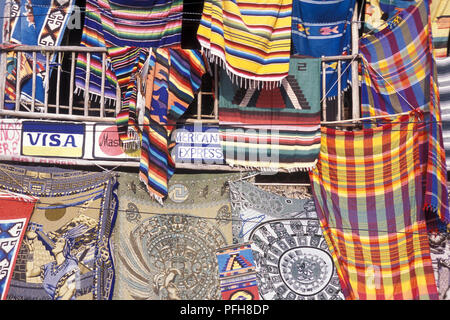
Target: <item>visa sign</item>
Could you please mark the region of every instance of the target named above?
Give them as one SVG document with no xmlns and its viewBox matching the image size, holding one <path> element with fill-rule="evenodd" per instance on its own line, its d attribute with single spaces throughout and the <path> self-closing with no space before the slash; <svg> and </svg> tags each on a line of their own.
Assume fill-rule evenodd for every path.
<svg viewBox="0 0 450 320">
<path fill-rule="evenodd" d="M 84 150 L 85 128 L 85 124 L 53 122 L 38 121 L 24 121 L 22 125 L 22 155 L 31 156 L 56 157 L 81 158 L 83 157 Z"/>
</svg>

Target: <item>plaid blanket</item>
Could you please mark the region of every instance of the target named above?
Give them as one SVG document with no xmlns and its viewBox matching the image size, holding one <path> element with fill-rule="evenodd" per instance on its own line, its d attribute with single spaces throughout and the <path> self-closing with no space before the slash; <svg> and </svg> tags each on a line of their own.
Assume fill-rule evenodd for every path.
<svg viewBox="0 0 450 320">
<path fill-rule="evenodd" d="M 420 299 L 438 299 L 437 291 L 431 262 L 426 223 L 424 213 L 421 209 L 422 198 L 419 159 L 419 130 L 416 116 L 408 114 L 400 117 L 393 123 L 374 128 L 351 132 L 322 127 L 322 143 L 318 164 L 310 174 L 313 194 L 319 219 L 331 253 L 336 264 L 343 291 L 347 299 L 379 299 L 383 300 Z"/>
<path fill-rule="evenodd" d="M 276 85 L 288 74 L 291 39 L 291 22 L 292 0 L 268 0 L 261 2 L 252 2 L 241 0 L 227 1 L 205 0 L 202 17 L 197 33 L 197 38 L 202 48 L 206 50 L 212 60 L 222 65 L 234 82 L 246 87 L 261 85 Z"/>
<path fill-rule="evenodd" d="M 0 249 L 0 259 L 1 263 L 0 270 L 0 300 L 5 300 L 7 296 L 9 287 L 19 250 L 21 246 L 24 235 L 36 202 L 37 198 L 11 193 L 0 189 Z"/>
<path fill-rule="evenodd" d="M 142 139 L 140 169 L 140 180 L 146 184 L 150 194 L 161 203 L 168 193 L 168 182 L 175 169 L 175 163 L 170 151 L 174 146 L 170 139 L 171 134 L 175 127 L 175 122 L 186 110 L 194 98 L 194 94 L 200 89 L 201 79 L 206 69 L 204 63 L 202 55 L 196 50 L 158 48 L 151 53 L 148 74 L 144 76 L 146 82 L 145 87 L 145 111 L 142 132 Z"/>
<path fill-rule="evenodd" d="M 86 0 L 86 14 L 82 37 L 82 45 L 89 47 L 99 46 L 104 47 L 139 47 L 144 48 L 177 45 L 181 42 L 181 29 L 183 5 L 182 0 L 136 0 L 132 1 L 126 0 Z M 100 96 L 101 80 L 101 55 L 91 54 L 91 61 L 92 65 L 90 72 L 89 93 Z M 80 53 L 77 58 L 76 82 L 77 92 L 85 91 L 86 67 L 87 58 L 85 53 Z M 105 96 L 109 99 L 116 100 L 116 81 L 114 73 L 114 67 L 108 64 L 108 71 L 105 83 Z"/>
<path fill-rule="evenodd" d="M 289 74 L 282 82 L 282 86 L 272 89 L 243 88 L 233 84 L 223 70 L 220 76 L 219 120 L 219 129 L 224 158 L 228 165 L 271 171 L 285 171 L 310 170 L 316 163 L 320 145 L 320 96 L 319 87 L 320 61 L 316 58 L 301 58 L 292 56 L 290 62 L 290 69 Z"/>
<path fill-rule="evenodd" d="M 293 2 L 292 33 L 292 38 L 294 53 L 316 57 L 326 56 L 345 55 L 350 52 L 351 38 L 351 21 L 355 5 L 355 0 L 331 0 L 319 1 L 299 0 Z M 336 97 L 338 93 L 337 80 L 338 82 L 337 63 L 335 62 L 327 65 L 326 69 L 321 71 L 326 73 L 326 90 L 328 98 Z M 341 81 L 342 85 L 341 89 L 346 90 L 350 81 L 351 70 L 348 61 L 342 62 L 342 76 Z"/>
<path fill-rule="evenodd" d="M 362 69 L 363 79 L 361 86 L 361 93 L 362 113 L 363 117 L 385 114 L 393 114 L 407 111 L 417 108 L 424 112 L 425 118 L 420 127 L 421 158 L 420 163 L 423 168 L 424 183 L 426 187 L 423 207 L 436 212 L 443 222 L 449 220 L 447 192 L 447 176 L 443 143 L 441 117 L 439 106 L 439 92 L 435 82 L 434 63 L 431 47 L 431 30 L 428 18 L 429 11 L 426 1 L 422 1 L 416 6 L 411 6 L 399 13 L 386 28 L 372 35 L 367 35 L 360 40 L 360 49 L 363 59 Z"/>
</svg>

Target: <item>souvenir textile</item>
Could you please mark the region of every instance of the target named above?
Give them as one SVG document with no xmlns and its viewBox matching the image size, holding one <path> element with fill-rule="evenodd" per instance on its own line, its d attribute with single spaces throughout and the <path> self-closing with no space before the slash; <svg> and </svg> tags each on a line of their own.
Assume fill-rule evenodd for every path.
<svg viewBox="0 0 450 320">
<path fill-rule="evenodd" d="M 318 164 L 310 174 L 312 191 L 321 227 L 337 269 L 342 289 L 346 299 L 366 300 L 397 300 L 438 299 L 438 295 L 433 272 L 425 216 L 421 206 L 422 186 L 419 163 L 419 134 L 417 117 L 412 113 L 398 117 L 393 122 L 375 128 L 353 131 L 343 131 L 330 128 L 322 128 L 322 144 Z"/>
<path fill-rule="evenodd" d="M 293 50 L 294 54 L 305 55 L 315 57 L 346 55 L 350 53 L 351 45 L 351 22 L 355 5 L 355 0 L 327 0 L 321 1 L 293 0 L 292 34 Z M 326 64 L 326 69 L 321 71 L 326 73 L 326 98 L 332 98 L 338 96 L 338 79 L 337 62 Z M 346 90 L 350 81 L 350 65 L 348 60 L 343 60 L 341 67 L 342 72 L 341 81 L 341 90 Z"/>
<path fill-rule="evenodd" d="M 9 39 L 11 43 L 25 45 L 58 46 L 60 45 L 70 17 L 72 13 L 75 1 L 73 0 L 13 0 L 11 4 L 11 9 L 8 15 L 12 17 L 10 20 L 10 29 L 11 35 Z M 34 100 L 39 103 L 44 103 L 45 92 L 44 85 L 50 79 L 45 79 L 45 67 L 47 59 L 45 54 L 40 52 L 36 52 L 36 75 L 35 92 L 33 97 L 32 69 L 22 76 L 24 80 L 21 84 L 21 99 L 28 101 Z M 56 54 L 50 54 L 48 60 L 50 65 L 49 76 L 51 75 L 52 67 L 55 62 Z M 27 59 L 27 63 L 31 66 L 33 57 L 31 52 L 26 52 L 22 55 Z M 15 88 L 12 95 L 8 94 L 5 100 L 16 100 Z M 7 102 L 6 109 L 14 109 L 14 104 Z M 14 76 L 14 89 L 16 80 Z"/>
<path fill-rule="evenodd" d="M 442 132 L 441 114 L 439 106 L 439 94 L 436 80 L 435 67 L 431 47 L 431 35 L 428 17 L 428 8 L 425 1 L 421 1 L 417 6 L 410 6 L 397 14 L 395 20 L 388 26 L 376 33 L 364 36 L 360 41 L 360 50 L 362 57 L 362 71 L 361 96 L 362 116 L 367 117 L 408 112 L 417 108 L 424 113 L 424 118 L 419 129 L 421 133 L 420 142 L 420 164 L 422 168 L 424 182 L 427 186 L 424 190 L 423 208 L 437 213 L 438 217 L 443 221 L 449 221 L 447 193 L 447 176 L 445 154 L 443 143 Z"/>
<path fill-rule="evenodd" d="M 168 182 L 175 170 L 175 161 L 171 154 L 174 144 L 170 139 L 171 134 L 175 127 L 175 123 L 186 110 L 194 98 L 194 94 L 200 89 L 201 79 L 206 70 L 202 56 L 198 50 L 185 49 L 159 48 L 151 51 L 147 77 L 144 74 L 145 82 L 145 109 L 142 132 L 141 158 L 140 162 L 139 177 L 147 186 L 149 193 L 161 203 L 166 198 L 168 191 Z"/>
<path fill-rule="evenodd" d="M 142 48 L 174 46 L 181 44 L 181 35 L 183 4 L 182 0 L 146 0 L 142 1 L 116 0 L 86 0 L 86 15 L 82 37 L 82 45 L 89 47 L 138 47 Z M 100 97 L 102 81 L 102 54 L 92 53 L 90 57 L 91 62 L 89 88 L 89 93 Z M 87 68 L 87 57 L 86 53 L 80 53 L 77 58 L 76 81 L 76 87 L 79 92 L 84 91 Z M 108 63 L 104 85 L 106 98 L 116 100 L 116 81 L 113 67 Z"/>
<path fill-rule="evenodd" d="M 259 300 L 255 266 L 252 249 L 249 243 L 233 245 L 227 247 L 218 249 L 216 253 L 217 257 L 220 282 L 222 298 L 224 300 Z"/>
<path fill-rule="evenodd" d="M 290 69 L 289 74 L 282 82 L 281 86 L 272 89 L 242 88 L 232 83 L 223 70 L 220 75 L 219 120 L 219 129 L 224 158 L 227 165 L 266 171 L 283 171 L 290 172 L 302 170 L 309 170 L 315 166 L 320 147 L 320 61 L 316 58 L 300 58 L 293 55 L 290 60 Z"/>
<path fill-rule="evenodd" d="M 7 296 L 12 274 L 14 269 L 17 256 L 29 221 L 37 199 L 36 198 L 8 192 L 0 190 L 0 262 L 0 300 L 5 300 Z"/>
<path fill-rule="evenodd" d="M 435 277 L 436 282 L 440 300 L 450 300 L 450 225 L 447 225 L 445 230 L 434 232 L 429 234 L 431 256 Z"/>
<path fill-rule="evenodd" d="M 258 289 L 261 299 L 268 300 L 297 300 L 301 299 L 344 300 L 335 266 L 330 254 L 323 234 L 320 228 L 312 197 L 290 198 L 266 191 L 245 181 L 230 182 L 230 194 L 233 218 L 233 240 L 237 243 L 250 242 L 256 265 Z"/>
<path fill-rule="evenodd" d="M 287 76 L 289 68 L 289 59 L 291 47 L 291 24 L 292 0 L 270 0 L 251 2 L 241 0 L 231 1 L 223 1 L 205 0 L 202 15 L 197 32 L 197 38 L 201 46 L 209 56 L 211 60 L 221 65 L 233 82 L 245 88 L 258 87 L 271 87 L 279 85 L 282 79 Z"/>
<path fill-rule="evenodd" d="M 117 273 L 113 300 L 179 300 L 220 300 L 221 296 L 216 254 L 216 250 L 232 243 L 231 216 L 228 181 L 238 179 L 240 174 L 175 174 L 170 181 L 168 197 L 163 206 L 153 199 L 149 198 L 146 186 L 138 181 L 136 174 L 121 173 L 119 179 L 119 210 L 122 214 L 118 216 L 113 236 L 115 263 Z"/>
<path fill-rule="evenodd" d="M 115 193 L 116 179 L 110 172 L 88 172 L 51 168 L 2 165 L 0 169 L 0 189 L 33 196 L 38 199 L 24 236 L 23 242 L 18 254 L 8 293 L 7 300 L 107 300 L 111 298 L 114 284 L 114 268 L 109 240 L 117 212 L 117 199 Z"/>
</svg>

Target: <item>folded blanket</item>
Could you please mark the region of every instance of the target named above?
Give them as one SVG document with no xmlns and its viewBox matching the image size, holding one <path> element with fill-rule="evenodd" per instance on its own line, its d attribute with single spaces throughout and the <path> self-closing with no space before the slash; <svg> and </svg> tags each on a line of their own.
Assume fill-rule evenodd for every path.
<svg viewBox="0 0 450 320">
<path fill-rule="evenodd" d="M 377 33 L 367 35 L 360 40 L 360 50 L 362 57 L 362 67 L 361 100 L 363 117 L 404 112 L 417 108 L 426 115 L 419 128 L 421 135 L 420 159 L 425 187 L 423 207 L 437 213 L 442 221 L 449 221 L 447 189 L 447 176 L 445 154 L 442 136 L 441 112 L 439 106 L 439 95 L 431 46 L 431 28 L 428 18 L 429 12 L 426 0 L 421 2 L 415 6 L 411 6 L 399 12 L 389 25 Z"/>
<path fill-rule="evenodd" d="M 301 58 L 293 56 L 290 62 L 289 76 L 282 80 L 282 86 L 270 89 L 243 88 L 233 84 L 223 70 L 220 75 L 219 120 L 219 129 L 224 158 L 228 165 L 270 171 L 287 171 L 310 170 L 316 163 L 320 145 L 320 61 L 316 58 Z"/>
<path fill-rule="evenodd" d="M 282 79 L 288 75 L 291 40 L 291 20 L 292 0 L 268 0 L 256 2 L 251 2 L 242 0 L 230 1 L 222 1 L 206 0 L 204 3 L 203 12 L 197 34 L 197 38 L 201 46 L 209 55 L 212 60 L 221 64 L 233 81 L 244 87 L 257 86 L 269 86 L 278 85 Z"/>
<path fill-rule="evenodd" d="M 313 194 L 320 223 L 339 274 L 343 292 L 347 299 L 392 300 L 415 299 L 438 299 L 438 295 L 432 267 L 425 215 L 422 209 L 422 185 L 419 162 L 419 144 L 420 134 L 418 120 L 412 113 L 401 116 L 390 123 L 376 128 L 357 131 L 343 131 L 322 127 L 322 146 L 317 166 L 310 174 Z"/>
</svg>

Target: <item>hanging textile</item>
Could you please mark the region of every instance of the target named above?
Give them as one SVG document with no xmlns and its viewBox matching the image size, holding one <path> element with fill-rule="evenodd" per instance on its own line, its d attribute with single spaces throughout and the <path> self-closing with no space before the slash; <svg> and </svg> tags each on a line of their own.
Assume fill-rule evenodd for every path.
<svg viewBox="0 0 450 320">
<path fill-rule="evenodd" d="M 0 11 L 0 43 L 2 44 L 8 41 L 4 41 L 7 40 L 3 38 L 5 35 L 4 31 L 6 31 L 5 29 L 7 28 L 6 21 L 4 18 L 5 16 L 9 15 L 9 12 L 6 11 L 6 5 L 5 7 L 6 1 L 7 0 L 0 0 L 0 8 L 4 8 L 1 10 Z"/>
<path fill-rule="evenodd" d="M 282 82 L 280 87 L 270 89 L 242 88 L 232 83 L 223 70 L 220 75 L 219 120 L 219 129 L 224 159 L 228 165 L 271 171 L 289 171 L 309 170 L 315 166 L 320 147 L 320 60 L 315 58 L 299 58 L 292 55 L 289 65 L 289 75 Z"/>
<path fill-rule="evenodd" d="M 440 58 L 436 60 L 437 74 L 437 78 L 439 93 L 440 103 L 440 107 L 442 115 L 443 142 L 444 143 L 446 158 L 446 164 L 447 168 L 450 168 L 450 56 L 445 58 Z"/>
<path fill-rule="evenodd" d="M 345 55 L 350 54 L 351 44 L 351 22 L 355 5 L 355 0 L 328 0 L 320 1 L 298 0 L 293 2 L 292 33 L 293 50 L 294 54 L 306 55 L 315 57 Z M 337 62 L 335 61 L 326 65 L 326 69 L 321 71 L 326 73 L 326 98 L 335 98 L 338 94 L 338 83 Z M 342 66 L 341 89 L 346 90 L 350 81 L 350 74 L 351 76 L 349 61 L 342 61 Z"/>
<path fill-rule="evenodd" d="M 28 194 L 40 200 L 35 207 L 24 236 L 23 243 L 20 248 L 12 277 L 7 300 L 73 300 L 77 299 L 92 300 L 107 300 L 111 298 L 114 281 L 114 268 L 109 240 L 117 211 L 117 198 L 115 194 L 116 180 L 109 172 L 89 172 L 66 170 L 64 169 L 0 165 L 0 189 Z"/>
<path fill-rule="evenodd" d="M 148 49 L 144 48 L 130 47 L 115 47 L 107 49 L 110 57 L 113 68 L 114 68 L 121 94 L 121 108 L 116 118 L 116 123 L 118 127 L 119 139 L 121 146 L 124 150 L 137 150 L 140 146 L 140 139 L 137 115 L 138 76 L 148 56 Z"/>
<path fill-rule="evenodd" d="M 244 181 L 229 183 L 233 220 L 233 239 L 235 243 L 251 242 L 257 272 L 259 295 L 263 300 L 297 300 L 301 299 L 340 300 L 344 299 L 336 269 L 320 226 L 312 197 L 290 198 L 269 192 Z"/>
<path fill-rule="evenodd" d="M 322 144 L 318 164 L 310 174 L 313 196 L 323 232 L 336 265 L 344 294 L 347 299 L 374 300 L 438 299 L 431 261 L 425 216 L 421 207 L 422 199 L 419 159 L 419 143 L 420 135 L 418 118 L 412 114 L 406 114 L 395 119 L 390 123 L 376 128 L 357 131 L 342 131 L 330 128 L 322 128 Z"/>
<path fill-rule="evenodd" d="M 88 47 L 138 47 L 143 48 L 173 46 L 181 43 L 181 33 L 183 4 L 182 0 L 146 0 L 142 1 L 116 0 L 86 0 L 86 12 L 81 45 Z M 100 97 L 102 81 L 102 54 L 93 53 L 90 58 L 91 62 L 89 85 L 89 93 Z M 80 53 L 77 58 L 76 81 L 77 92 L 84 92 L 86 85 L 87 57 L 86 53 Z M 114 74 L 114 68 L 107 63 L 107 72 L 104 83 L 106 99 L 116 100 L 116 86 L 117 80 Z"/>
<path fill-rule="evenodd" d="M 36 198 L 4 191 L 0 189 L 0 263 L 0 300 L 5 300 L 7 296 L 10 283 L 19 250 L 29 221 L 34 207 L 37 200 Z"/>
<path fill-rule="evenodd" d="M 149 69 L 145 86 L 145 105 L 144 122 L 142 128 L 142 141 L 139 179 L 145 183 L 150 194 L 161 203 L 168 193 L 168 182 L 175 170 L 175 163 L 171 153 L 174 144 L 170 139 L 171 134 L 175 127 L 175 123 L 194 99 L 194 94 L 200 89 L 201 79 L 206 70 L 202 56 L 198 50 L 192 50 L 159 48 L 152 51 L 149 63 Z"/>
<path fill-rule="evenodd" d="M 362 57 L 362 74 L 361 93 L 362 115 L 364 117 L 386 114 L 392 114 L 409 111 L 415 108 L 419 108 L 425 113 L 425 119 L 419 128 L 421 133 L 420 142 L 420 162 L 426 187 L 423 207 L 437 213 L 441 220 L 446 221 L 450 219 L 448 209 L 447 188 L 447 176 L 445 154 L 443 145 L 441 115 L 439 104 L 439 92 L 435 81 L 434 62 L 431 50 L 431 36 L 428 18 L 428 7 L 426 1 L 422 1 L 416 6 L 411 6 L 400 12 L 389 26 L 372 35 L 367 35 L 360 40 L 360 50 Z"/>
<path fill-rule="evenodd" d="M 217 257 L 221 291 L 222 296 L 222 300 L 259 300 L 255 262 L 254 262 L 252 250 L 250 243 L 245 243 L 243 244 L 233 245 L 226 247 L 217 249 L 216 253 Z"/>
<path fill-rule="evenodd" d="M 256 3 L 241 0 L 233 1 L 218 1 L 206 0 L 204 4 L 202 16 L 197 33 L 197 38 L 201 46 L 207 53 L 212 61 L 220 64 L 234 82 L 245 88 L 259 86 L 269 86 L 278 85 L 287 76 L 289 69 L 289 61 L 291 42 L 291 33 L 290 28 L 291 24 L 292 0 L 267 0 Z"/>
<path fill-rule="evenodd" d="M 364 32 L 367 33 L 377 32 L 393 22 L 392 20 L 395 19 L 396 14 L 412 5 L 417 5 L 420 0 L 367 0 L 366 3 Z M 433 37 L 432 42 L 434 57 L 439 58 L 446 57 L 450 31 L 450 22 L 449 18 L 450 14 L 450 2 L 439 0 L 430 0 L 429 3 L 430 10 L 431 30 Z"/>
<path fill-rule="evenodd" d="M 11 6 L 11 12 L 7 15 L 12 17 L 10 21 L 10 25 L 11 35 L 10 42 L 16 44 L 28 45 L 59 46 L 61 42 L 74 6 L 74 0 L 13 0 Z M 46 57 L 44 53 L 36 52 L 36 79 L 34 100 L 39 103 L 44 103 L 45 91 L 44 84 L 51 79 L 45 79 L 45 73 Z M 33 73 L 31 68 L 23 75 L 21 87 L 21 99 L 28 101 L 33 101 L 33 86 L 31 78 Z M 10 100 L 15 101 L 16 97 L 15 87 L 16 77 L 8 73 L 8 76 L 14 84 L 14 92 L 6 95 L 6 100 Z M 50 63 L 49 77 L 55 64 L 56 54 L 50 54 L 48 62 Z M 33 57 L 31 52 L 23 53 L 23 58 L 27 59 L 27 63 L 31 66 Z M 11 110 L 15 108 L 13 103 L 7 103 L 6 108 Z"/>
<path fill-rule="evenodd" d="M 221 296 L 217 266 L 216 249 L 232 244 L 231 211 L 227 181 L 239 179 L 239 173 L 223 174 L 175 174 L 170 181 L 168 197 L 163 206 L 149 197 L 146 186 L 139 182 L 136 174 L 121 173 L 118 182 L 119 209 L 123 214 L 118 215 L 113 235 L 116 278 L 113 300 L 219 300 Z"/>
</svg>

